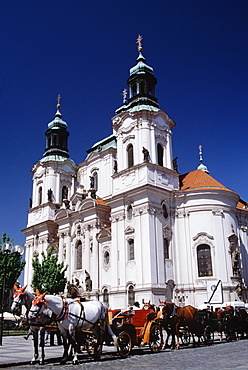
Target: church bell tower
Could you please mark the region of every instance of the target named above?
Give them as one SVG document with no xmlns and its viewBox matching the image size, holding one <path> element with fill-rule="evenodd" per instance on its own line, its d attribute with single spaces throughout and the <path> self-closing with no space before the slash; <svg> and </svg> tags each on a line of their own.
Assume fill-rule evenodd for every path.
<svg viewBox="0 0 248 370">
<path fill-rule="evenodd" d="M 73 160 L 69 159 L 68 148 L 68 139 L 69 133 L 67 130 L 67 123 L 62 120 L 61 107 L 59 94 L 57 108 L 54 119 L 48 124 L 48 128 L 46 132 L 46 147 L 42 159 L 36 162 L 31 170 L 33 177 L 33 182 L 32 197 L 30 200 L 30 208 L 28 212 L 28 223 L 26 229 L 22 230 L 26 237 L 26 260 L 31 261 L 32 257 L 40 255 L 41 252 L 46 252 L 48 246 L 52 244 L 58 253 L 58 235 L 57 237 L 58 225 L 54 220 L 56 211 L 61 208 L 68 208 L 70 202 L 70 198 L 75 191 L 77 168 Z M 25 268 L 25 283 L 30 284 L 31 282 L 32 267 L 31 264 Z"/>
</svg>

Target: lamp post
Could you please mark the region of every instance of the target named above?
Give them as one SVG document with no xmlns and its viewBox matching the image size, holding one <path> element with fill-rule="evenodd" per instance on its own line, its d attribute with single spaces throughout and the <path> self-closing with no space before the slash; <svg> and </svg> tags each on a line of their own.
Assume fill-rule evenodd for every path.
<svg viewBox="0 0 248 370">
<path fill-rule="evenodd" d="M 4 312 L 5 304 L 4 300 L 5 296 L 6 280 L 6 275 L 7 271 L 6 268 L 6 264 L 4 264 L 3 278 L 1 300 L 0 313 L 1 311 L 0 322 L 0 345 L 2 345 L 3 330 L 4 320 Z M 8 255 L 15 252 L 20 253 L 18 254 L 23 255 L 24 251 L 24 248 L 18 245 L 14 245 L 11 241 L 3 242 L 5 243 L 0 244 L 0 252 L 5 253 L 6 253 L 8 259 Z"/>
</svg>

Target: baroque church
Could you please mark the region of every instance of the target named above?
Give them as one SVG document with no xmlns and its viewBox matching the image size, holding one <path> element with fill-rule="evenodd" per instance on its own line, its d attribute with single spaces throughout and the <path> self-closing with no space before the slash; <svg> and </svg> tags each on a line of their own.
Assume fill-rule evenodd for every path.
<svg viewBox="0 0 248 370">
<path fill-rule="evenodd" d="M 26 264 L 24 282 L 31 285 L 33 257 L 38 256 L 50 246 L 68 268 L 66 272 L 68 283 L 65 293 L 69 294 L 71 287 L 86 298 L 104 300 L 112 309 L 125 307 L 137 301 L 158 304 L 160 300 L 172 301 L 181 306 L 190 304 L 196 307 L 206 301 L 216 302 L 240 300 L 248 301 L 248 241 L 247 236 L 248 214 L 248 204 L 240 199 L 239 195 L 211 177 L 202 159 L 202 150 L 200 145 L 200 164 L 196 170 L 179 175 L 176 159 L 172 156 L 172 133 L 175 123 L 159 106 L 155 91 L 157 80 L 142 53 L 141 37 L 138 37 L 138 62 L 131 69 L 127 82 L 129 91 L 123 90 L 123 105 L 117 109 L 112 120 L 113 134 L 90 147 L 84 161 L 77 165 L 69 157 L 67 124 L 62 118 L 59 98 L 55 118 L 49 123 L 46 133 L 46 148 L 42 158 L 35 163 L 31 171 L 33 175 L 33 186 L 27 226 L 23 231 L 26 237 Z"/>
</svg>

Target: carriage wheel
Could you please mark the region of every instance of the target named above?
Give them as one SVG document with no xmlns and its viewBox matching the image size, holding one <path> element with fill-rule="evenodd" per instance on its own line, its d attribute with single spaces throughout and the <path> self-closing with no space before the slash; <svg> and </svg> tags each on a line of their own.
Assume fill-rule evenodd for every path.
<svg viewBox="0 0 248 370">
<path fill-rule="evenodd" d="M 180 335 L 183 346 L 184 345 L 188 346 L 190 343 L 191 335 L 188 329 L 182 328 L 184 329 L 180 330 Z"/>
<path fill-rule="evenodd" d="M 212 345 L 214 341 L 214 333 L 213 328 L 209 325 L 207 325 L 204 329 L 204 335 L 203 333 L 204 339 L 205 346 L 206 345 Z"/>
<path fill-rule="evenodd" d="M 155 324 L 151 326 L 149 344 L 150 348 L 153 353 L 156 353 L 161 351 L 163 340 L 162 331 L 161 327 L 157 324 Z"/>
<path fill-rule="evenodd" d="M 124 358 L 128 356 L 132 348 L 132 341 L 130 335 L 126 332 L 124 331 L 120 333 L 117 339 L 118 347 L 118 351 L 121 357 Z"/>
</svg>

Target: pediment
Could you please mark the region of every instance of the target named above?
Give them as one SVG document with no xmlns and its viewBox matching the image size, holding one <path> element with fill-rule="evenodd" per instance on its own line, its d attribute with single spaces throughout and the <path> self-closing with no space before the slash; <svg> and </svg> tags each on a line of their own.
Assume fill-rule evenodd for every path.
<svg viewBox="0 0 248 370">
<path fill-rule="evenodd" d="M 83 201 L 82 201 L 81 205 L 78 210 L 78 211 L 82 211 L 91 209 L 96 208 L 97 203 L 96 202 L 96 201 L 91 198 L 88 198 Z"/>
<path fill-rule="evenodd" d="M 61 219 L 65 218 L 65 216 L 66 218 L 68 214 L 67 210 L 63 209 L 61 209 L 57 211 L 55 217 L 55 221 Z"/>
<path fill-rule="evenodd" d="M 124 233 L 127 234 L 131 234 L 135 232 L 135 229 L 130 226 L 129 226 L 125 229 Z"/>
<path fill-rule="evenodd" d="M 194 237 L 193 238 L 194 242 L 195 241 L 199 239 L 203 239 L 204 238 L 212 240 L 214 239 L 214 237 L 205 232 L 201 232 L 199 233 Z"/>
<path fill-rule="evenodd" d="M 111 229 L 104 229 L 100 231 L 97 235 L 97 239 L 100 243 L 102 240 L 102 242 L 104 241 L 111 240 Z"/>
</svg>

